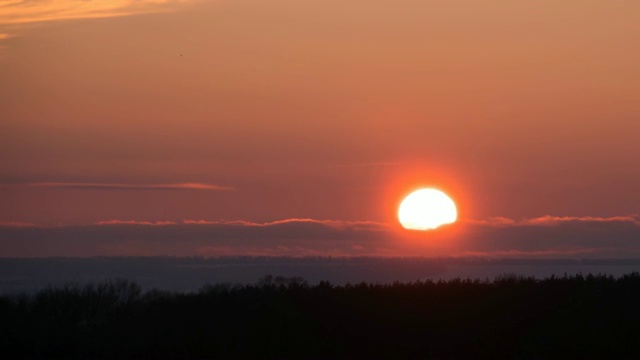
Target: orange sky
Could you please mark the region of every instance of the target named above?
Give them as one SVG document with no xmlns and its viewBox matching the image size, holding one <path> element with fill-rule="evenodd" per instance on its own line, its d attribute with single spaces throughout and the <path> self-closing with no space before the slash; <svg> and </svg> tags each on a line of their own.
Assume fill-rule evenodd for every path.
<svg viewBox="0 0 640 360">
<path fill-rule="evenodd" d="M 640 27 L 640 1 L 424 1 L 348 0 L 340 1 L 256 0 L 180 1 L 142 0 L 90 1 L 56 0 L 0 1 L 0 221 L 55 225 L 79 225 L 114 219 L 142 221 L 239 220 L 260 222 L 299 218 L 392 222 L 400 197 L 419 185 L 436 185 L 449 193 L 458 204 L 461 218 L 481 221 L 498 216 L 518 220 L 544 216 L 613 217 L 640 213 Z"/>
</svg>

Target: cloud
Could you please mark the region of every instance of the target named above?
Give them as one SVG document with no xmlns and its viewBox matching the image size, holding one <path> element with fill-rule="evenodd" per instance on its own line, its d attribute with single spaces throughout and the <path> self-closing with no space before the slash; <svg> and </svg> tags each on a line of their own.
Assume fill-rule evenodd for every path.
<svg viewBox="0 0 640 360">
<path fill-rule="evenodd" d="M 180 4 L 191 0 L 8 0 L 0 5 L 0 24 L 19 24 L 70 19 L 102 18 L 146 13 L 170 11 Z"/>
<path fill-rule="evenodd" d="M 517 258 L 528 257 L 573 257 L 576 255 L 585 255 L 596 254 L 604 249 L 586 248 L 582 248 L 578 249 L 550 250 L 527 251 L 513 250 L 482 251 L 463 251 L 455 255 L 461 257 L 493 257 L 508 258 L 513 257 Z"/>
<path fill-rule="evenodd" d="M 518 221 L 505 217 L 491 217 L 483 220 L 467 219 L 462 221 L 468 224 L 473 225 L 502 226 L 516 226 L 539 225 L 549 225 L 547 226 L 558 225 L 563 223 L 580 222 L 584 223 L 591 222 L 599 223 L 616 222 L 631 222 L 640 225 L 640 215 L 635 214 L 624 216 L 602 217 L 595 217 L 587 216 L 583 217 L 569 216 L 555 216 L 547 215 L 540 217 L 524 219 Z"/>
<path fill-rule="evenodd" d="M 589 254 L 595 257 L 599 256 L 608 257 L 622 257 L 637 256 L 640 252 L 640 222 L 637 215 L 602 217 L 561 217 L 547 216 L 529 219 L 525 219 L 505 225 L 506 221 L 497 226 L 494 222 L 469 224 L 458 244 L 463 251 L 469 253 L 475 252 L 490 253 L 500 256 L 511 254 L 515 255 L 519 253 L 540 256 L 545 254 L 570 255 Z"/>
<path fill-rule="evenodd" d="M 176 222 L 168 221 L 158 221 L 154 222 L 148 221 L 121 220 L 106 220 L 104 221 L 100 221 L 95 224 L 98 225 L 134 225 L 153 226 L 176 225 Z"/>
<path fill-rule="evenodd" d="M 482 220 L 469 219 L 461 220 L 467 224 L 474 225 L 499 226 L 509 226 L 516 225 L 516 221 L 512 219 L 504 217 L 490 217 L 490 218 Z"/>
<path fill-rule="evenodd" d="M 0 227 L 34 227 L 39 226 L 33 223 L 28 222 L 8 221 L 0 221 Z"/>
<path fill-rule="evenodd" d="M 242 221 L 222 221 L 186 220 L 180 223 L 161 221 L 106 220 L 90 225 L 78 226 L 21 228 L 13 227 L 0 227 L 0 254 L 7 256 L 94 256 L 117 255 L 221 256 L 230 255 L 286 255 L 290 256 L 313 255 L 369 255 L 376 252 L 376 243 L 382 241 L 386 233 L 383 226 L 375 222 L 301 219 L 287 219 L 278 221 L 261 223 Z"/>
<path fill-rule="evenodd" d="M 115 183 L 93 183 L 71 182 L 38 182 L 34 183 L 21 184 L 32 187 L 54 188 L 73 189 L 86 189 L 109 190 L 204 190 L 227 191 L 235 190 L 231 187 L 205 183 L 181 183 L 159 184 L 137 184 Z"/>
<path fill-rule="evenodd" d="M 598 223 L 609 222 L 633 222 L 640 225 L 640 215 L 636 214 L 625 216 L 603 217 L 577 217 L 567 216 L 561 217 L 548 215 L 541 217 L 523 220 L 520 224 L 531 225 L 556 225 L 561 223 L 574 222 L 594 222 Z"/>
<path fill-rule="evenodd" d="M 535 257 L 558 258 L 626 258 L 640 255 L 640 226 L 637 215 L 607 218 L 573 217 L 558 217 L 554 220 L 528 219 L 510 222 L 502 218 L 479 221 L 463 221 L 444 231 L 418 232 L 403 231 L 394 225 L 370 221 L 358 221 L 299 219 L 294 218 L 268 222 L 188 220 L 180 222 L 162 221 L 106 220 L 91 225 L 46 227 L 29 224 L 24 226 L 8 223 L 0 227 L 0 254 L 13 257 L 36 256 L 153 256 L 157 255 L 180 256 L 226 256 L 230 255 L 265 256 L 424 256 L 428 257 L 449 256 Z"/>
<path fill-rule="evenodd" d="M 405 163 L 401 162 L 364 162 L 362 163 L 356 163 L 337 165 L 340 167 L 386 167 L 401 166 L 406 165 Z"/>
<path fill-rule="evenodd" d="M 21 29 L 25 24 L 29 24 L 78 19 L 91 19 L 130 16 L 140 14 L 171 12 L 178 10 L 183 3 L 192 2 L 196 0 L 6 0 L 0 2 L 0 59 L 4 58 L 7 46 L 1 44 L 5 41 L 20 34 Z"/>
<path fill-rule="evenodd" d="M 338 229 L 345 229 L 349 228 L 354 229 L 370 229 L 372 230 L 384 228 L 388 226 L 388 224 L 372 221 L 355 221 L 333 220 L 318 220 L 307 218 L 293 218 L 287 219 L 260 223 L 240 220 L 228 221 L 185 220 L 183 224 L 204 225 L 236 225 L 258 227 L 268 227 L 289 224 L 318 224 L 331 227 Z"/>
</svg>

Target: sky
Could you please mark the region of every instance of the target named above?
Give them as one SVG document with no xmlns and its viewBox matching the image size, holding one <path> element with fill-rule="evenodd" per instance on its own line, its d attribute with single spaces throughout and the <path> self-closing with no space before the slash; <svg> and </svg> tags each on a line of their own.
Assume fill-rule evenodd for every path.
<svg viewBox="0 0 640 360">
<path fill-rule="evenodd" d="M 445 1 L 327 0 L 0 0 L 0 256 L 201 255 L 463 256 L 467 255 L 601 257 L 633 257 L 640 252 L 640 24 L 640 1 L 463 0 Z M 396 221 L 397 207 L 404 196 L 422 186 L 436 187 L 448 193 L 458 206 L 459 222 L 432 232 L 403 231 Z"/>
</svg>

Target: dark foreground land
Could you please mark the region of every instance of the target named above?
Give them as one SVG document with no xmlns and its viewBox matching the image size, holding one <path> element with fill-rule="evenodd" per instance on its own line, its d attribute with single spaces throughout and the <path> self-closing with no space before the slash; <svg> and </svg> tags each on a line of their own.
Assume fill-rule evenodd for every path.
<svg viewBox="0 0 640 360">
<path fill-rule="evenodd" d="M 335 286 L 325 282 L 312 286 L 297 278 L 265 277 L 257 285 L 239 286 L 209 286 L 196 293 L 187 294 L 155 291 L 143 293 L 137 284 L 124 280 L 47 289 L 31 296 L 0 296 L 0 358 L 126 359 L 303 358 L 350 359 L 379 358 L 439 359 L 482 358 L 640 358 L 640 274 L 634 273 L 623 277 L 593 276 L 550 277 L 544 280 L 507 276 L 488 282 L 459 279 L 439 282 L 396 283 L 388 285 L 363 284 Z"/>
</svg>

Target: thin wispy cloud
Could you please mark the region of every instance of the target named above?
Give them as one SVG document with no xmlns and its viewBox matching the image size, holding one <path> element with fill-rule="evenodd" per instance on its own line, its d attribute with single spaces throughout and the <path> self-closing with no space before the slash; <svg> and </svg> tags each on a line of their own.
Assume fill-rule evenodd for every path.
<svg viewBox="0 0 640 360">
<path fill-rule="evenodd" d="M 597 254 L 606 251 L 612 251 L 616 249 L 596 248 L 578 248 L 576 249 L 546 250 L 534 251 L 505 250 L 491 251 L 464 251 L 455 255 L 459 257 L 498 257 L 503 258 L 540 257 L 572 257 L 577 255 L 582 256 L 586 256 L 592 254 Z"/>
<path fill-rule="evenodd" d="M 9 0 L 0 2 L 0 24 L 18 24 L 73 19 L 101 18 L 132 15 L 136 14 L 171 11 L 181 3 L 189 2 L 191 0 Z"/>
<path fill-rule="evenodd" d="M 567 216 L 555 216 L 547 215 L 545 216 L 524 220 L 519 224 L 528 225 L 550 225 L 568 222 L 634 222 L 640 225 L 640 215 L 636 214 L 624 216 L 602 217 L 595 217 L 587 216 L 583 217 Z"/>
<path fill-rule="evenodd" d="M 152 184 L 118 183 L 65 182 L 36 182 L 32 183 L 20 184 L 29 187 L 51 188 L 70 189 L 109 190 L 192 190 L 215 191 L 231 191 L 235 189 L 233 187 L 216 185 L 217 184 L 203 183 L 196 183 L 192 182 L 184 183 Z"/>
<path fill-rule="evenodd" d="M 1 43 L 7 43 L 10 38 L 20 35 L 22 27 L 30 24 L 79 19 L 93 19 L 119 17 L 153 13 L 162 13 L 178 11 L 184 3 L 193 2 L 193 0 L 4 0 L 0 0 L 0 59 L 4 58 L 7 47 Z"/>
<path fill-rule="evenodd" d="M 185 220 L 182 224 L 193 225 L 235 225 L 255 227 L 268 227 L 289 224 L 317 224 L 332 227 L 338 229 L 346 229 L 350 228 L 355 229 L 367 229 L 372 230 L 385 228 L 389 225 L 381 222 L 369 221 L 327 220 L 320 220 L 308 218 L 291 218 L 267 222 L 254 222 L 241 220 L 221 221 L 195 220 Z"/>
<path fill-rule="evenodd" d="M 466 224 L 474 225 L 497 226 L 509 226 L 516 225 L 516 221 L 512 219 L 505 217 L 492 217 L 480 220 L 474 219 L 468 219 L 460 220 Z"/>
<path fill-rule="evenodd" d="M 635 223 L 636 225 L 640 225 L 640 214 L 629 214 L 631 215 L 605 217 L 583 216 L 555 216 L 547 215 L 539 217 L 516 220 L 505 217 L 492 217 L 480 220 L 470 219 L 461 220 L 465 223 L 472 225 L 501 226 L 548 226 L 559 225 L 565 223 L 603 223 L 620 222 Z"/>
<path fill-rule="evenodd" d="M 39 226 L 34 223 L 29 222 L 9 221 L 0 221 L 0 227 L 34 227 Z"/>
<path fill-rule="evenodd" d="M 386 167 L 401 166 L 406 165 L 406 163 L 400 162 L 365 162 L 361 163 L 354 163 L 337 165 L 340 167 L 352 167 L 356 168 L 363 167 Z"/>
<path fill-rule="evenodd" d="M 154 226 L 178 225 L 178 223 L 171 221 L 146 221 L 124 220 L 103 220 L 105 221 L 100 221 L 95 224 L 98 225 L 133 225 Z"/>
</svg>

